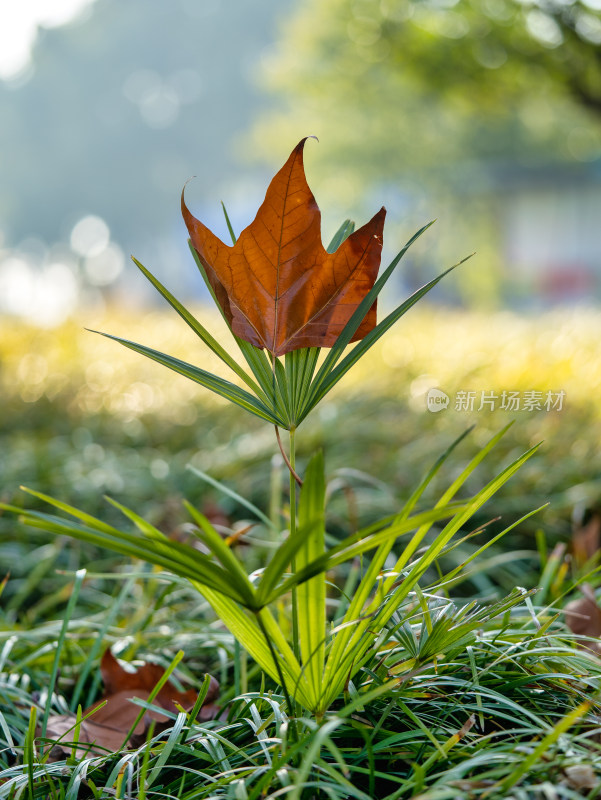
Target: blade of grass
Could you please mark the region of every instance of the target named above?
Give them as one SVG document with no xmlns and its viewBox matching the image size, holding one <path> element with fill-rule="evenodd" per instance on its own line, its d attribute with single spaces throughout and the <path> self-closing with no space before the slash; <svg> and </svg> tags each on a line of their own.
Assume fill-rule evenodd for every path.
<svg viewBox="0 0 601 800">
<path fill-rule="evenodd" d="M 354 232 L 355 224 L 352 220 L 346 219 L 341 225 L 334 235 L 326 249 L 328 253 L 334 253 L 343 242 Z"/>
<path fill-rule="evenodd" d="M 129 534 L 106 524 L 94 517 L 54 498 L 26 487 L 20 487 L 26 492 L 84 522 L 108 542 L 116 540 L 130 544 L 146 554 L 140 557 L 153 563 L 152 558 L 148 559 L 148 554 L 160 556 L 178 564 L 189 573 L 191 565 L 201 571 L 203 577 L 208 577 L 214 581 L 221 571 L 221 578 L 228 578 L 227 573 L 216 568 L 212 560 L 187 544 L 168 539 L 163 533 L 148 523 L 132 511 L 116 501 L 106 498 L 110 502 L 129 518 L 135 522 L 145 538 Z M 28 515 L 34 518 L 46 518 L 56 522 L 66 523 L 59 518 L 55 518 L 38 512 L 19 509 L 20 516 Z"/>
<path fill-rule="evenodd" d="M 293 586 L 301 584 L 319 573 L 333 568 L 364 553 L 377 548 L 382 542 L 389 539 L 393 541 L 426 523 L 430 524 L 454 515 L 467 507 L 467 501 L 463 503 L 456 503 L 440 508 L 416 514 L 403 521 L 391 525 L 383 530 L 364 537 L 356 533 L 313 560 L 308 565 L 285 580 L 283 584 L 273 591 L 268 599 L 268 603 L 272 602 L 278 596 L 290 590 Z"/>
<path fill-rule="evenodd" d="M 167 682 L 174 671 L 184 656 L 184 651 L 180 650 L 176 654 L 171 662 L 150 693 L 146 702 L 150 705 L 154 701 L 162 688 Z M 146 709 L 142 708 L 136 717 L 125 737 L 119 751 L 124 750 L 139 724 L 146 713 Z M 185 715 L 182 715 L 185 719 Z"/>
<path fill-rule="evenodd" d="M 57 640 L 55 653 L 47 691 L 48 693 L 41 724 L 41 736 L 45 737 L 46 733 L 46 729 L 52 703 L 52 696 L 55 688 L 63 646 L 70 621 L 74 611 L 82 584 L 86 574 L 86 569 L 77 570 L 75 579 L 69 600 L 64 614 L 60 632 Z"/>
<path fill-rule="evenodd" d="M 247 363 L 266 396 L 270 401 L 270 406 L 274 415 L 279 415 L 282 419 L 286 418 L 287 412 L 269 360 L 264 351 L 247 342 L 234 334 L 217 298 L 201 261 L 190 240 L 188 240 L 189 247 L 198 269 L 213 300 Z"/>
<path fill-rule="evenodd" d="M 150 787 L 158 777 L 162 769 L 167 762 L 178 742 L 181 736 L 187 717 L 186 713 L 183 712 L 178 715 L 166 742 L 163 745 L 160 753 L 154 764 L 152 769 L 146 780 L 146 786 Z"/>
<path fill-rule="evenodd" d="M 99 533 L 68 521 L 39 512 L 30 511 L 25 513 L 22 508 L 12 507 L 5 504 L 0 507 L 18 513 L 21 519 L 29 525 L 59 535 L 65 535 L 91 543 L 131 557 L 136 558 L 161 566 L 177 575 L 206 585 L 243 604 L 244 600 L 231 586 L 228 574 L 206 557 L 206 565 L 198 562 L 198 556 L 202 554 L 189 547 L 192 554 L 196 553 L 196 557 L 191 559 L 197 563 L 188 564 L 159 553 L 148 544 L 136 537 L 120 532 L 114 537 Z"/>
<path fill-rule="evenodd" d="M 247 608 L 258 609 L 255 590 L 242 566 L 231 550 L 215 530 L 206 517 L 199 512 L 189 501 L 184 501 L 184 506 L 194 521 L 199 527 L 199 535 L 214 556 L 218 560 L 229 575 L 233 585 L 237 587 L 237 591 L 245 598 Z"/>
<path fill-rule="evenodd" d="M 27 771 L 28 791 L 30 800 L 34 800 L 35 796 L 34 787 L 34 779 L 33 768 L 35 760 L 35 743 L 34 745 L 37 714 L 36 706 L 32 705 L 30 709 L 29 721 L 26 735 L 24 743 L 23 760 L 24 765 Z"/>
<path fill-rule="evenodd" d="M 307 538 L 313 534 L 313 528 L 320 524 L 318 521 L 312 521 L 305 525 L 299 525 L 293 537 L 289 536 L 277 549 L 273 555 L 262 576 L 257 592 L 257 600 L 264 606 L 273 599 L 273 592 L 296 554 Z"/>
<path fill-rule="evenodd" d="M 77 747 L 79 743 L 81 729 L 82 713 L 81 705 L 77 705 L 75 724 L 73 730 L 73 737 L 70 756 L 67 759 L 67 764 L 74 767 L 77 763 Z"/>
<path fill-rule="evenodd" d="M 266 641 L 261 628 L 254 617 L 250 617 L 230 599 L 199 584 L 195 586 L 202 596 L 206 598 L 218 616 L 226 625 L 235 638 L 239 640 L 246 650 L 267 674 L 276 682 L 280 683 L 278 667 L 274 661 L 271 650 Z M 286 651 L 286 658 L 282 658 L 279 665 L 287 685 L 294 686 L 300 673 L 300 667 L 289 648 L 281 631 L 275 623 L 267 609 L 263 609 L 260 613 L 265 615 L 264 620 L 268 622 L 266 629 L 280 651 Z"/>
<path fill-rule="evenodd" d="M 453 517 L 436 537 L 424 553 L 403 576 L 402 582 L 387 600 L 382 601 L 393 589 L 408 561 L 408 557 L 403 553 L 391 571 L 389 577 L 382 580 L 380 588 L 366 609 L 362 610 L 363 618 L 355 625 L 349 626 L 336 636 L 328 657 L 325 684 L 329 692 L 328 698 L 335 697 L 348 678 L 349 671 L 354 672 L 361 667 L 368 652 L 370 641 L 366 634 L 370 628 L 380 631 L 384 629 L 398 606 L 406 597 L 432 563 L 439 557 L 441 551 L 451 538 L 461 527 L 538 449 L 538 445 L 527 451 L 487 484 L 467 505 L 466 509 Z M 351 604 L 345 618 L 346 623 L 352 622 L 357 616 L 357 609 Z"/>
<path fill-rule="evenodd" d="M 238 493 L 223 483 L 213 478 L 203 471 L 192 465 L 188 465 L 187 469 L 207 483 L 234 500 L 257 516 L 265 525 L 272 529 L 277 530 L 272 520 L 266 515 L 255 505 Z"/>
<path fill-rule="evenodd" d="M 448 586 L 458 574 L 463 574 L 469 575 L 469 573 L 464 573 L 465 567 L 478 557 L 487 549 L 498 541 L 509 532 L 531 517 L 543 510 L 549 504 L 546 504 L 524 515 L 520 518 L 505 528 L 491 539 L 475 551 L 459 565 L 449 572 L 440 578 L 440 583 Z"/>
<path fill-rule="evenodd" d="M 88 651 L 83 665 L 79 668 L 77 681 L 73 693 L 70 706 L 71 710 L 76 709 L 84 686 L 105 640 L 105 635 L 109 628 L 113 625 L 122 606 L 126 598 L 129 594 L 135 582 L 134 577 L 130 577 L 125 583 L 114 601 L 110 605 L 105 616 L 101 627 L 97 632 L 94 642 Z M 84 703 L 86 708 L 91 705 L 93 698 L 91 695 L 92 686 Z"/>
<path fill-rule="evenodd" d="M 151 744 L 154 733 L 155 721 L 151 720 L 147 734 L 142 760 L 138 784 L 139 785 L 138 796 L 138 800 L 146 800 L 146 793 L 147 783 L 146 781 L 151 751 Z"/>
<path fill-rule="evenodd" d="M 384 538 L 373 558 L 364 577 L 358 587 L 343 619 L 343 623 L 358 617 L 371 592 L 376 583 L 377 578 L 391 550 L 395 540 L 391 535 Z M 391 527 L 393 529 L 406 521 L 418 501 L 439 470 L 458 444 L 466 437 L 470 429 L 467 429 L 456 439 L 436 461 L 409 498 L 400 514 L 395 517 Z M 346 646 L 352 637 L 353 633 L 350 627 L 335 638 L 326 670 L 326 679 Z M 417 538 L 419 542 L 431 527 L 432 521 L 427 521 L 421 525 L 404 552 L 416 549 L 417 543 L 413 544 Z M 443 505 L 440 500 L 437 506 Z"/>
<path fill-rule="evenodd" d="M 194 724 L 205 700 L 211 684 L 211 676 L 206 673 L 194 705 L 188 716 L 188 723 L 190 726 Z"/>
<path fill-rule="evenodd" d="M 237 239 L 232 225 L 225 205 L 222 200 L 221 204 L 224 215 L 233 246 L 234 244 L 235 246 Z"/>
<path fill-rule="evenodd" d="M 560 736 L 587 714 L 592 705 L 592 701 L 585 701 L 579 705 L 560 720 L 547 736 L 545 736 L 529 755 L 521 759 L 516 769 L 512 771 L 510 775 L 502 781 L 498 787 L 501 791 L 506 792 L 518 782 L 533 766 L 544 754 L 548 753 L 552 745 L 558 740 Z M 490 793 L 485 793 L 485 796 Z"/>
</svg>

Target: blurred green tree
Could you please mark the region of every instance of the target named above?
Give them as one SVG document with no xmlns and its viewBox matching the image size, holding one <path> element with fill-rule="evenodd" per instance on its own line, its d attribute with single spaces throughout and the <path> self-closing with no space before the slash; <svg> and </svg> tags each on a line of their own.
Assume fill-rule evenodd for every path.
<svg viewBox="0 0 601 800">
<path fill-rule="evenodd" d="M 363 177 L 428 169 L 438 172 L 441 165 L 462 158 L 513 158 L 544 153 L 560 158 L 593 159 L 601 148 L 601 0 L 403 0 L 305 0 L 283 29 L 279 44 L 265 61 L 264 84 L 286 101 L 287 108 L 268 114 L 256 128 L 255 141 L 272 154 L 274 139 L 284 151 L 292 134 L 283 132 L 313 125 L 325 140 L 315 160 L 353 164 L 357 148 L 371 151 L 371 158 L 361 158 Z"/>
<path fill-rule="evenodd" d="M 322 143 L 312 152 L 310 165 L 321 198 L 340 205 L 345 213 L 361 213 L 372 203 L 371 187 L 393 186 L 411 198 L 406 207 L 418 212 L 415 222 L 422 222 L 424 213 L 444 216 L 461 195 L 463 238 L 500 267 L 499 243 L 495 241 L 495 213 L 480 214 L 484 197 L 494 195 L 497 176 L 525 163 L 589 162 L 601 155 L 601 0 L 304 0 L 283 28 L 278 45 L 264 61 L 263 82 L 285 105 L 262 117 L 254 130 L 253 145 L 272 159 L 298 134 L 317 133 Z M 437 203 L 433 209 L 423 190 L 435 187 Z M 467 284 L 477 275 L 473 265 Z"/>
</svg>

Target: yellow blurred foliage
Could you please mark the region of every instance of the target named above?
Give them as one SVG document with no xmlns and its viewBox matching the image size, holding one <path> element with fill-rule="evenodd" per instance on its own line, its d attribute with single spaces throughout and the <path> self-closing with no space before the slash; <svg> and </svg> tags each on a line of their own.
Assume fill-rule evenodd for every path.
<svg viewBox="0 0 601 800">
<path fill-rule="evenodd" d="M 337 392 L 349 390 L 417 398 L 433 385 L 450 394 L 459 391 L 563 391 L 570 407 L 585 407 L 601 416 L 601 359 L 598 352 L 601 339 L 601 313 L 588 309 L 557 310 L 529 316 L 507 311 L 487 314 L 428 307 L 412 309 L 341 382 Z M 189 421 L 198 400 L 222 404 L 222 398 L 105 338 L 84 329 L 84 325 L 139 342 L 236 381 L 235 377 L 172 311 L 157 311 L 134 315 L 113 311 L 98 318 L 74 319 L 53 330 L 42 329 L 7 319 L 0 320 L 0 390 L 5 399 L 21 398 L 24 403 L 32 403 L 44 396 L 51 400 L 60 398 L 70 410 L 86 413 L 107 412 L 128 418 L 151 412 L 182 422 Z M 230 339 L 232 354 L 237 350 L 219 315 L 211 309 L 199 308 L 196 315 L 224 344 Z"/>
</svg>

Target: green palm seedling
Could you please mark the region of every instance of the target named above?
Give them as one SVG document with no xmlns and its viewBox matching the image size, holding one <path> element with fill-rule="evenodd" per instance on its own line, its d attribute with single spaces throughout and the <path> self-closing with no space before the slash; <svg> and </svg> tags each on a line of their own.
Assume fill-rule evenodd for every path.
<svg viewBox="0 0 601 800">
<path fill-rule="evenodd" d="M 321 452 L 312 457 L 302 482 L 295 471 L 294 435 L 297 427 L 358 360 L 408 310 L 438 283 L 443 274 L 423 287 L 378 323 L 376 317 L 376 299 L 408 248 L 429 226 L 418 230 L 378 279 L 385 210 L 381 209 L 370 222 L 355 231 L 348 220 L 342 225 L 326 251 L 320 242 L 320 214 L 305 178 L 302 159 L 304 139 L 271 183 L 255 220 L 236 240 L 231 229 L 233 246 L 226 246 L 189 212 L 182 198 L 182 208 L 198 267 L 233 335 L 246 366 L 235 359 L 173 295 L 138 261 L 137 266 L 199 337 L 238 377 L 240 385 L 140 344 L 112 336 L 115 340 L 213 391 L 273 425 L 290 470 L 290 528 L 259 576 L 251 579 L 230 548 L 205 517 L 187 502 L 186 508 L 209 555 L 169 539 L 132 510 L 111 500 L 133 526 L 133 531 L 117 528 L 59 501 L 28 490 L 60 511 L 60 516 L 3 505 L 5 509 L 21 514 L 29 525 L 113 549 L 126 556 L 143 559 L 188 580 L 203 595 L 235 637 L 269 676 L 283 687 L 290 713 L 298 703 L 320 719 L 382 644 L 396 612 L 418 588 L 421 580 L 483 505 L 535 451 L 530 449 L 471 498 L 456 499 L 471 474 L 492 449 L 503 432 L 494 437 L 472 460 L 430 510 L 417 510 L 423 494 L 458 441 L 440 458 L 397 514 L 359 531 L 331 547 L 326 546 L 326 483 Z M 352 597 L 333 622 L 327 614 L 325 572 L 365 554 L 371 555 Z M 292 641 L 282 632 L 270 607 L 284 595 L 292 595 Z M 281 427 L 290 433 L 289 457 L 285 454 L 278 436 Z M 296 483 L 303 483 L 296 510 Z M 322 360 L 321 348 L 329 348 Z"/>
<path fill-rule="evenodd" d="M 495 436 L 476 456 L 431 509 L 419 512 L 414 508 L 457 442 L 439 459 L 397 515 L 363 529 L 326 550 L 325 543 L 325 481 L 322 455 L 318 452 L 309 463 L 300 495 L 297 530 L 278 546 L 256 583 L 251 582 L 237 558 L 205 517 L 186 502 L 198 536 L 211 552 L 207 556 L 191 546 L 168 539 L 163 533 L 122 504 L 110 500 L 135 526 L 135 533 L 116 528 L 73 507 L 32 490 L 26 491 L 63 512 L 63 517 L 3 504 L 4 509 L 20 514 L 28 525 L 102 546 L 131 557 L 143 559 L 186 579 L 205 597 L 228 628 L 267 674 L 282 685 L 292 707 L 292 698 L 320 718 L 341 693 L 345 686 L 372 656 L 396 611 L 419 586 L 420 580 L 441 555 L 453 537 L 537 449 L 533 447 L 504 470 L 473 497 L 458 501 L 454 498 L 468 478 L 505 431 Z M 343 616 L 333 623 L 328 619 L 325 572 L 369 552 L 372 557 Z M 297 591 L 298 637 L 291 647 L 269 606 L 292 591 Z M 393 568 L 383 571 L 383 566 L 400 540 L 405 540 Z M 421 542 L 434 531 L 428 547 L 420 549 Z M 294 572 L 289 572 L 289 563 L 296 561 Z M 440 529 L 433 527 L 446 520 Z"/>
</svg>

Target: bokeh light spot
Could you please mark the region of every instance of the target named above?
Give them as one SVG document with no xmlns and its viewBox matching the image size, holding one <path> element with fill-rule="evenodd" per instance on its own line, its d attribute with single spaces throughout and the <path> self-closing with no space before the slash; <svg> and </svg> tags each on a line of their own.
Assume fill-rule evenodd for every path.
<svg viewBox="0 0 601 800">
<path fill-rule="evenodd" d="M 83 257 L 93 257 L 98 255 L 103 252 L 108 245 L 110 240 L 110 231 L 105 221 L 100 217 L 93 215 L 89 215 L 80 219 L 73 228 L 70 237 L 70 243 L 74 252 Z"/>
</svg>

